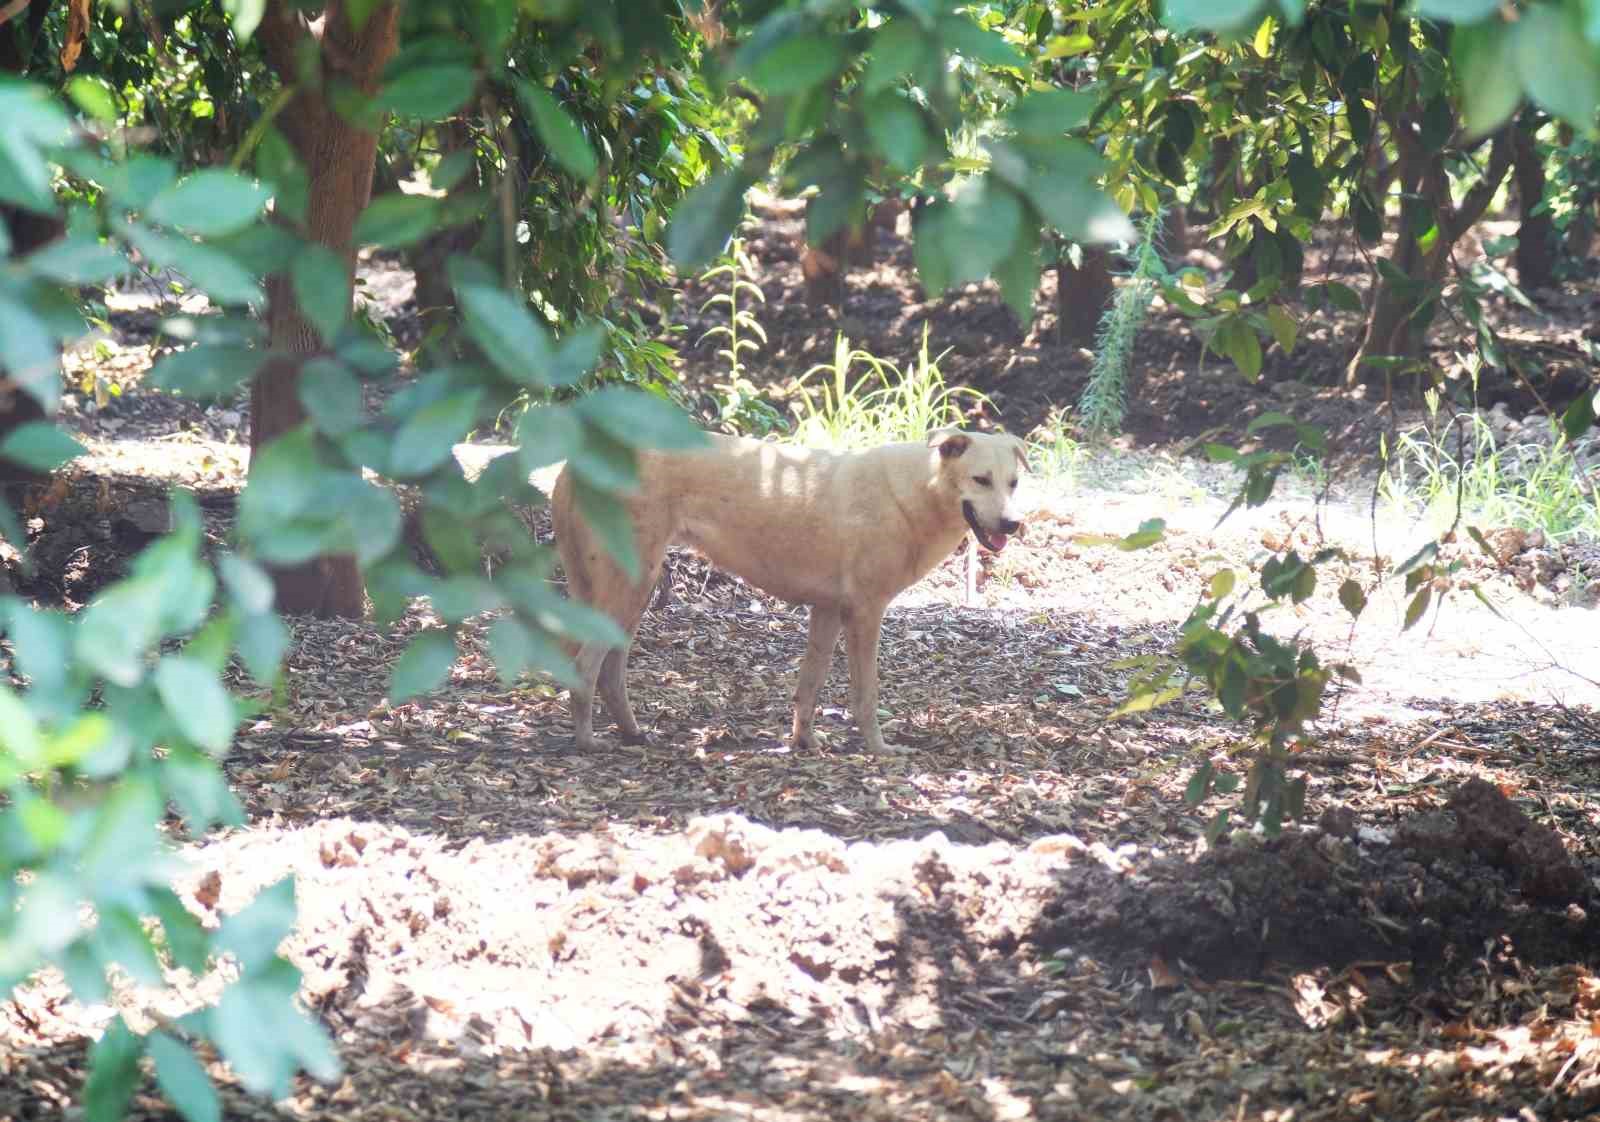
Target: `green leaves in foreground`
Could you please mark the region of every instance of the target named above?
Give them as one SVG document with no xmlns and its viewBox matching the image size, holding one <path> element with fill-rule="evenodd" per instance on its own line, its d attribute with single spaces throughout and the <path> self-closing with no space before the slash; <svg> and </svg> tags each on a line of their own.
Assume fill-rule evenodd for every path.
<svg viewBox="0 0 1600 1122">
<path fill-rule="evenodd" d="M 92 1049 L 83 1106 L 88 1119 L 119 1119 L 143 1076 L 139 1060 L 148 1055 L 161 1092 L 191 1122 L 216 1122 L 220 1101 L 191 1045 L 208 1039 L 250 1088 L 281 1096 L 299 1069 L 327 1077 L 337 1069 L 330 1041 L 295 1005 L 300 974 L 276 952 L 294 921 L 293 884 L 284 881 L 209 933 L 168 886 L 175 867 L 162 827 L 170 804 L 194 834 L 243 819 L 216 761 L 227 750 L 244 706 L 230 695 L 222 674 L 234 653 L 263 681 L 275 677 L 283 643 L 267 576 L 249 560 L 224 554 L 218 561 L 222 582 L 200 555 L 201 523 L 195 502 L 181 493 L 173 498 L 173 531 L 135 557 L 128 572 L 73 619 L 12 599 L 0 600 L 0 616 L 29 689 L 0 685 L 0 873 L 10 889 L 0 888 L 0 990 L 8 990 L 45 967 L 58 967 L 75 997 L 87 1005 L 109 1000 L 108 971 L 121 971 L 147 986 L 161 987 L 169 964 L 202 975 L 230 955 L 235 976 L 216 1007 L 182 1017 L 177 1026 L 137 1037 L 117 1018 Z M 36 431 L 23 442 L 49 449 L 55 443 Z"/>
</svg>

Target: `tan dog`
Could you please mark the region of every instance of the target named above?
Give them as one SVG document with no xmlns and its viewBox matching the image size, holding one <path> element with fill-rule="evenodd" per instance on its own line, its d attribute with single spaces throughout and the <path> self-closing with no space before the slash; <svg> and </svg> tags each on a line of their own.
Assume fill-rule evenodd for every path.
<svg viewBox="0 0 1600 1122">
<path fill-rule="evenodd" d="M 970 529 L 988 550 L 1000 550 L 1020 525 L 1014 503 L 1019 471 L 1026 466 L 1025 447 L 1017 437 L 939 430 L 924 443 L 893 444 L 858 453 L 834 453 L 712 434 L 708 448 L 687 453 L 644 452 L 638 456 L 641 485 L 627 501 L 643 569 L 640 581 L 630 581 L 575 511 L 571 483 L 565 468 L 553 490 L 551 514 L 570 593 L 614 618 L 631 640 L 651 593 L 669 542 L 689 544 L 718 566 L 779 598 L 811 606 L 808 648 L 798 675 L 792 733 L 796 747 L 810 747 L 816 703 L 841 629 L 846 633 L 853 714 L 871 752 L 885 750 L 878 714 L 877 652 L 882 618 L 890 601 L 951 553 Z M 593 747 L 593 705 L 596 685 L 627 742 L 644 740 L 628 701 L 625 674 L 628 651 L 588 642 L 575 650 L 580 685 L 571 692 L 578 748 Z"/>
</svg>

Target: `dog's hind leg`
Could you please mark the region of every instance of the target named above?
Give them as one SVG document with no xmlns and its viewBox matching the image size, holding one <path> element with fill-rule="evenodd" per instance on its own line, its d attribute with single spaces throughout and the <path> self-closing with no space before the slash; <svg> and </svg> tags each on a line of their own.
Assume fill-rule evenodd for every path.
<svg viewBox="0 0 1600 1122">
<path fill-rule="evenodd" d="M 648 743 L 648 737 L 641 731 L 631 707 L 626 685 L 626 670 L 630 646 L 611 650 L 606 656 L 601 666 L 598 684 L 600 693 L 610 713 L 617 724 L 621 737 L 625 743 L 634 744 Z"/>
<path fill-rule="evenodd" d="M 809 748 L 814 745 L 813 728 L 816 705 L 820 689 L 828 673 L 837 639 L 843 624 L 842 615 L 837 608 L 814 606 L 811 610 L 807 650 L 800 667 L 795 694 L 792 739 L 795 748 Z"/>
<path fill-rule="evenodd" d="M 590 705 L 595 685 L 624 742 L 632 744 L 643 743 L 647 739 L 641 731 L 631 707 L 626 684 L 626 672 L 629 650 L 645 608 L 650 600 L 661 561 L 661 556 L 645 557 L 646 571 L 640 582 L 629 584 L 619 570 L 613 573 L 617 579 L 600 587 L 594 606 L 612 618 L 627 636 L 624 647 L 607 649 L 593 672 L 598 676 L 585 679 L 591 684 Z M 575 719 L 578 715 L 578 700 L 575 694 L 574 703 Z"/>
</svg>

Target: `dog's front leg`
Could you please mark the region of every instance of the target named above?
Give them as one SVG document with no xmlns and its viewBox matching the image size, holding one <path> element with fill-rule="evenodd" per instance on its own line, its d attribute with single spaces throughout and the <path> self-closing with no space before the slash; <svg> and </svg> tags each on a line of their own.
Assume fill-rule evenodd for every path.
<svg viewBox="0 0 1600 1122">
<path fill-rule="evenodd" d="M 820 689 L 828 673 L 837 639 L 843 624 L 842 613 L 835 607 L 813 606 L 810 616 L 808 646 L 799 671 L 795 694 L 792 742 L 796 748 L 805 749 L 814 746 L 813 727 L 816 706 Z"/>
<path fill-rule="evenodd" d="M 879 690 L 877 660 L 882 617 L 886 605 L 876 604 L 869 607 L 853 609 L 846 614 L 845 624 L 851 691 L 851 709 L 869 752 L 882 753 L 887 750 L 881 730 L 878 714 L 878 698 Z"/>
<path fill-rule="evenodd" d="M 609 649 L 602 644 L 592 641 L 582 645 L 574 658 L 577 680 L 571 690 L 571 696 L 576 748 L 586 752 L 594 749 L 593 714 L 597 680 Z"/>
</svg>

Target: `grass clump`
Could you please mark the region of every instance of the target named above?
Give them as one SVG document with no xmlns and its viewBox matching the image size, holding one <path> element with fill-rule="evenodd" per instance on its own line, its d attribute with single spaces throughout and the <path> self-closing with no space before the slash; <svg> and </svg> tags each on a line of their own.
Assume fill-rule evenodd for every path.
<svg viewBox="0 0 1600 1122">
<path fill-rule="evenodd" d="M 1600 514 L 1592 488 L 1586 485 L 1570 443 L 1554 424 L 1550 441 L 1498 442 L 1492 427 L 1479 414 L 1461 414 L 1448 427 L 1455 439 L 1424 430 L 1402 433 L 1390 451 L 1379 482 L 1381 496 L 1398 509 L 1425 517 L 1442 527 L 1460 516 L 1488 525 L 1540 531 L 1553 542 L 1600 539 Z"/>
<path fill-rule="evenodd" d="M 1132 252 L 1133 266 L 1104 313 L 1098 328 L 1090 374 L 1078 404 L 1078 420 L 1084 431 L 1098 435 L 1120 434 L 1124 423 L 1135 341 L 1145 324 L 1155 296 L 1167 275 L 1159 251 L 1159 236 L 1163 215 L 1159 210 L 1148 214 L 1140 226 L 1138 243 Z"/>
<path fill-rule="evenodd" d="M 938 364 L 946 352 L 930 358 L 926 325 L 917 360 L 902 367 L 859 348 L 852 348 L 847 337 L 838 335 L 832 361 L 813 366 L 799 381 L 795 423 L 789 438 L 797 443 L 836 450 L 857 450 L 887 443 L 923 440 L 930 431 L 962 423 L 966 408 L 987 403 L 987 397 L 972 387 L 947 385 Z"/>
</svg>

